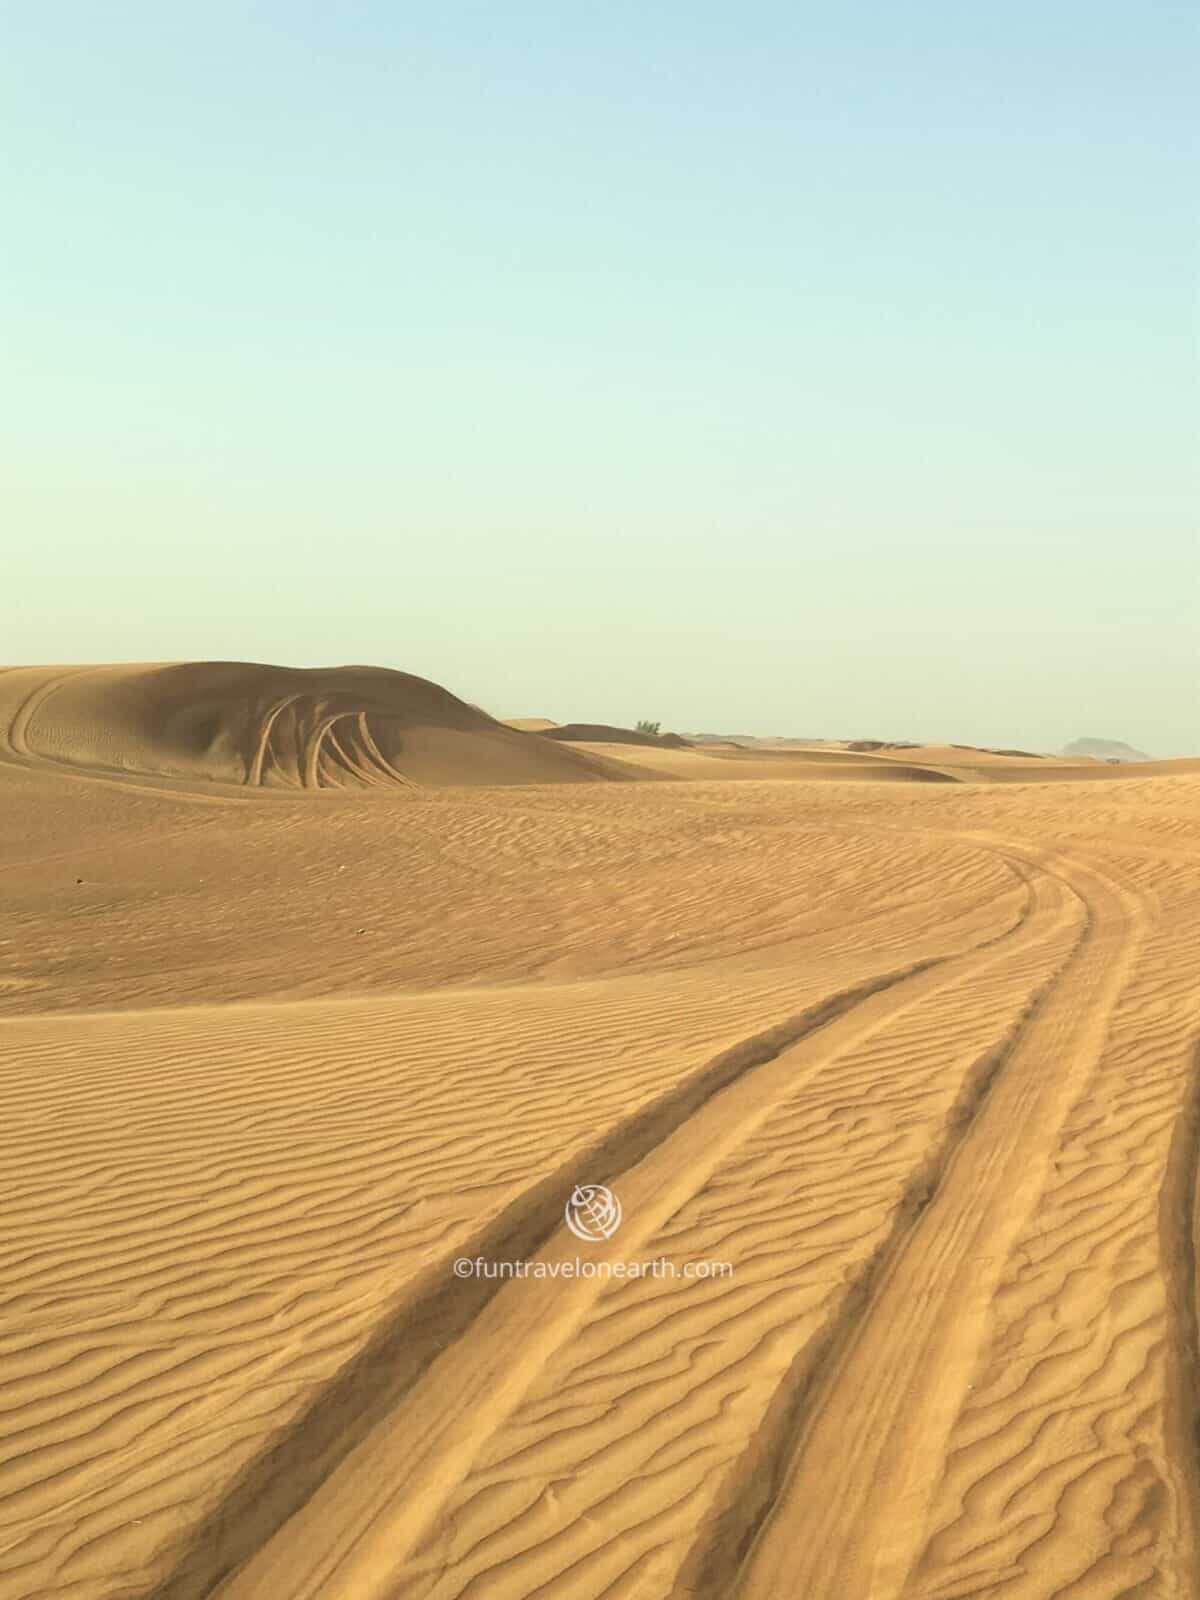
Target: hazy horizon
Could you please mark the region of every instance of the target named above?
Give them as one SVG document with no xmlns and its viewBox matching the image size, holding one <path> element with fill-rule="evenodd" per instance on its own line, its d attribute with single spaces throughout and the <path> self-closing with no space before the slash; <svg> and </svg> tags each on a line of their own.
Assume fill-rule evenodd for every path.
<svg viewBox="0 0 1200 1600">
<path fill-rule="evenodd" d="M 71 0 L 9 18 L 0 125 L 15 169 L 4 248 L 10 380 L 4 391 L 7 662 L 223 658 L 305 665 L 372 662 L 430 677 L 494 714 L 810 737 L 910 738 L 1051 750 L 1079 737 L 1119 739 L 1161 757 L 1197 752 L 1197 545 L 1194 30 L 1190 8 L 1019 4 L 987 17 L 941 3 L 903 12 L 798 5 L 610 7 L 595 15 L 524 3 L 497 15 L 453 0 L 434 15 L 370 2 L 339 16 L 291 4 L 98 7 Z"/>
</svg>

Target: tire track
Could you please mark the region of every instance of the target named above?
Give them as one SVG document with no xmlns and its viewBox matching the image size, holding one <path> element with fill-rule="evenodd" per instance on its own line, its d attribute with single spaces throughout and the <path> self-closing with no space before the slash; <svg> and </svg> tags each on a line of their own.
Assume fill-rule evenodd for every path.
<svg viewBox="0 0 1200 1600">
<path fill-rule="evenodd" d="M 722 1600 L 732 1593 L 749 1550 L 780 1496 L 794 1441 L 803 1428 L 806 1410 L 813 1404 L 821 1382 L 868 1314 L 889 1267 L 932 1199 L 955 1154 L 1035 1012 L 1055 980 L 1041 987 L 1023 1016 L 998 1045 L 974 1062 L 946 1119 L 940 1143 L 916 1169 L 905 1186 L 889 1234 L 844 1293 L 824 1329 L 804 1347 L 779 1386 L 762 1423 L 707 1526 L 681 1570 L 675 1594 L 702 1600 Z"/>
<path fill-rule="evenodd" d="M 246 784 L 253 787 L 262 786 L 268 762 L 272 759 L 271 738 L 275 723 L 283 711 L 297 702 L 299 695 L 293 694 L 284 697 L 267 709 L 260 724 L 247 765 Z"/>
<path fill-rule="evenodd" d="M 498 1280 L 452 1278 L 449 1260 L 440 1259 L 418 1277 L 389 1322 L 299 1422 L 240 1482 L 199 1532 L 172 1575 L 153 1592 L 153 1600 L 198 1600 L 269 1540 L 306 1505 L 343 1462 L 406 1398 L 433 1363 L 479 1320 L 504 1287 Z M 508 1260 L 530 1257 L 560 1228 L 564 1197 L 582 1172 L 596 1182 L 611 1182 L 657 1147 L 725 1089 L 762 1064 L 774 1061 L 791 1045 L 827 1027 L 866 1000 L 938 966 L 936 958 L 870 980 L 835 995 L 717 1055 L 689 1079 L 571 1157 L 505 1209 L 493 1222 L 459 1245 L 456 1255 Z M 266 1587 L 262 1594 L 285 1593 Z"/>
<path fill-rule="evenodd" d="M 0 761 L 34 771 L 53 772 L 56 778 L 74 782 L 104 785 L 122 790 L 187 803 L 223 806 L 248 799 L 236 788 L 207 779 L 201 788 L 187 778 L 110 768 L 90 768 L 33 749 L 28 740 L 35 713 L 70 680 L 94 669 L 81 666 L 40 682 L 13 714 L 8 726 L 0 725 Z M 25 668 L 10 668 L 5 671 L 29 671 Z"/>
<path fill-rule="evenodd" d="M 1195 1573 L 1200 1552 L 1200 1387 L 1196 1378 L 1200 1361 L 1200 1282 L 1197 1265 L 1197 1228 L 1200 1223 L 1200 1042 L 1193 1049 L 1189 1087 L 1172 1138 L 1160 1201 L 1160 1236 L 1167 1305 L 1165 1352 L 1167 1405 L 1165 1422 L 1179 1484 L 1178 1497 L 1182 1539 L 1181 1564 Z"/>
<path fill-rule="evenodd" d="M 1058 1133 L 1084 1072 L 1102 1044 L 1107 1018 L 1130 972 L 1139 936 L 1134 898 L 1097 871 L 1059 857 L 1057 874 L 1087 908 L 1080 940 L 992 1071 L 976 1081 L 980 1093 L 960 1134 L 944 1152 L 935 1189 L 915 1206 L 871 1273 L 870 1284 L 833 1327 L 818 1361 L 793 1379 L 797 1405 L 789 1411 L 768 1472 L 779 1487 L 766 1508 L 745 1505 L 746 1519 L 759 1522 L 756 1538 L 724 1588 L 691 1590 L 755 1600 L 784 1593 L 844 1595 L 859 1600 L 889 1600 L 899 1595 L 916 1554 L 947 1439 L 985 1330 L 990 1300 L 1006 1255 L 1035 1201 Z"/>
<path fill-rule="evenodd" d="M 28 737 L 33 718 L 38 710 L 70 679 L 88 669 L 78 668 L 46 679 L 39 683 L 17 709 L 5 733 L 5 739 L 10 753 L 28 762 L 55 765 L 51 759 L 29 748 Z"/>
<path fill-rule="evenodd" d="M 552 1354 L 573 1333 L 594 1302 L 603 1279 L 481 1285 L 467 1280 L 476 1297 L 470 1316 L 460 1316 L 408 1390 L 372 1406 L 374 1426 L 365 1425 L 339 1465 L 311 1474 L 312 1497 L 218 1592 L 228 1600 L 279 1595 L 375 1597 L 389 1594 L 394 1569 L 436 1516 L 483 1443 L 509 1415 Z M 746 1138 L 802 1076 L 885 1023 L 899 1003 L 909 1005 L 996 959 L 990 952 L 1026 926 L 1035 900 L 1027 896 L 1025 908 L 1008 930 L 968 954 L 921 963 L 855 988 L 725 1053 L 674 1096 L 668 1116 L 654 1115 L 640 1140 L 626 1126 L 605 1138 L 601 1158 L 577 1157 L 539 1188 L 538 1226 L 462 1250 L 496 1259 L 526 1258 L 542 1242 L 541 1260 L 571 1260 L 578 1249 L 559 1228 L 563 1195 L 582 1174 L 597 1182 L 621 1174 L 626 1213 L 619 1249 L 634 1252 L 701 1185 L 732 1147 Z M 445 1264 L 432 1273 L 432 1293 L 444 1296 L 446 1316 L 460 1296 L 445 1290 Z M 206 1591 L 167 1588 L 160 1600 Z M 1057 924 L 1062 905 L 1055 901 L 1047 915 Z M 403 1346 L 412 1336 L 403 1328 L 392 1339 Z"/>
<path fill-rule="evenodd" d="M 1190 1329 L 1193 1127 L 1196 1057 L 1195 943 L 1178 936 L 1195 918 L 1177 920 L 1188 901 L 1169 874 L 1138 874 L 1137 888 L 1158 913 L 1086 1082 L 1061 1132 L 1037 1207 L 1021 1230 L 997 1289 L 987 1339 L 975 1361 L 970 1392 L 955 1423 L 929 1518 L 927 1540 L 905 1590 L 906 1600 L 982 1594 L 1001 1583 L 1012 1600 L 1083 1594 L 1105 1600 L 1139 1593 L 1177 1600 L 1196 1595 L 1195 1446 L 1189 1390 L 1194 1381 L 1195 1347 Z"/>
<path fill-rule="evenodd" d="M 1042 885 L 1066 915 L 1038 920 L 1039 938 L 1012 940 L 974 970 L 969 986 L 950 982 L 917 1003 L 896 1005 L 882 1026 L 804 1075 L 763 1122 L 677 1210 L 646 1253 L 680 1259 L 731 1259 L 732 1282 L 609 1285 L 575 1338 L 548 1362 L 517 1413 L 487 1442 L 430 1533 L 406 1564 L 390 1600 L 519 1600 L 533 1592 L 552 1600 L 599 1600 L 622 1560 L 660 1538 L 663 1580 L 643 1597 L 667 1595 L 706 1519 L 742 1463 L 802 1347 L 817 1339 L 891 1228 L 916 1166 L 923 1170 L 996 1050 L 1074 943 L 1079 909 L 1055 883 Z M 693 1508 L 681 1524 L 674 1506 Z"/>
<path fill-rule="evenodd" d="M 357 714 L 356 722 L 362 747 L 369 769 L 371 764 L 377 766 L 382 774 L 401 787 L 412 789 L 419 789 L 420 785 L 400 772 L 389 762 L 380 749 L 370 728 L 368 713 L 364 711 Z"/>
</svg>

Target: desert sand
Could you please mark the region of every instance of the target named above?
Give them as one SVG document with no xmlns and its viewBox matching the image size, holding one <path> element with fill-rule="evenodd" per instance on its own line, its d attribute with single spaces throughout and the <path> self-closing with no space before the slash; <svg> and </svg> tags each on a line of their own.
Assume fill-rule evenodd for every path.
<svg viewBox="0 0 1200 1600">
<path fill-rule="evenodd" d="M 0 1600 L 931 1600 L 1106 1600 L 1200 1596 L 1195 1222 L 1200 1151 L 1200 761 L 1111 765 L 928 746 L 889 751 L 680 749 L 557 740 L 494 720 L 423 679 L 363 667 L 316 671 L 183 662 L 152 666 L 11 668 L 0 674 L 0 1097 L 5 1223 L 0 1248 Z M 455 1261 L 520 1261 L 548 1269 L 575 1261 L 721 1263 L 721 1276 L 456 1278 Z M 616 1234 L 584 1243 L 566 1229 L 563 1208 L 578 1183 L 609 1185 L 623 1207 Z"/>
</svg>

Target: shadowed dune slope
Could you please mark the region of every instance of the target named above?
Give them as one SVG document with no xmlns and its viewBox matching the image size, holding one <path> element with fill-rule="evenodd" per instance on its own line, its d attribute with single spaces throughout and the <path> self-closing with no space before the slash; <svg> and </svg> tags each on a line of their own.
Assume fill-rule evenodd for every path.
<svg viewBox="0 0 1200 1600">
<path fill-rule="evenodd" d="M 573 782 L 626 777 L 624 770 L 496 721 L 433 682 L 404 672 L 364 666 L 302 669 L 233 662 L 200 662 L 157 665 L 11 668 L 0 674 L 0 752 L 10 759 L 241 785 L 304 788 Z"/>
</svg>

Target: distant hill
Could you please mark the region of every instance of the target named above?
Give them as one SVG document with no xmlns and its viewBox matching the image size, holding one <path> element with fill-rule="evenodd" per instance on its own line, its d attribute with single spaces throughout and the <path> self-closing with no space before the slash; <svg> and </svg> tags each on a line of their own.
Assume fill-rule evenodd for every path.
<svg viewBox="0 0 1200 1600">
<path fill-rule="evenodd" d="M 655 734 L 605 725 L 581 724 L 572 723 L 554 726 L 541 730 L 544 738 L 570 742 L 624 743 L 658 747 L 689 748 L 692 742 L 674 733 Z"/>
<path fill-rule="evenodd" d="M 854 752 L 876 752 L 882 750 L 913 749 L 918 747 L 917 741 L 887 741 L 865 738 L 851 740 L 846 742 L 845 749 Z"/>
<path fill-rule="evenodd" d="M 1060 753 L 1066 756 L 1087 756 L 1103 760 L 1137 762 L 1152 760 L 1151 756 L 1121 741 L 1085 737 L 1076 740 L 1064 747 Z"/>
<path fill-rule="evenodd" d="M 739 733 L 694 732 L 683 735 L 687 741 L 694 744 L 707 744 L 736 745 L 741 747 L 754 748 L 822 744 L 827 741 L 818 738 L 795 736 L 757 736 Z"/>
</svg>

